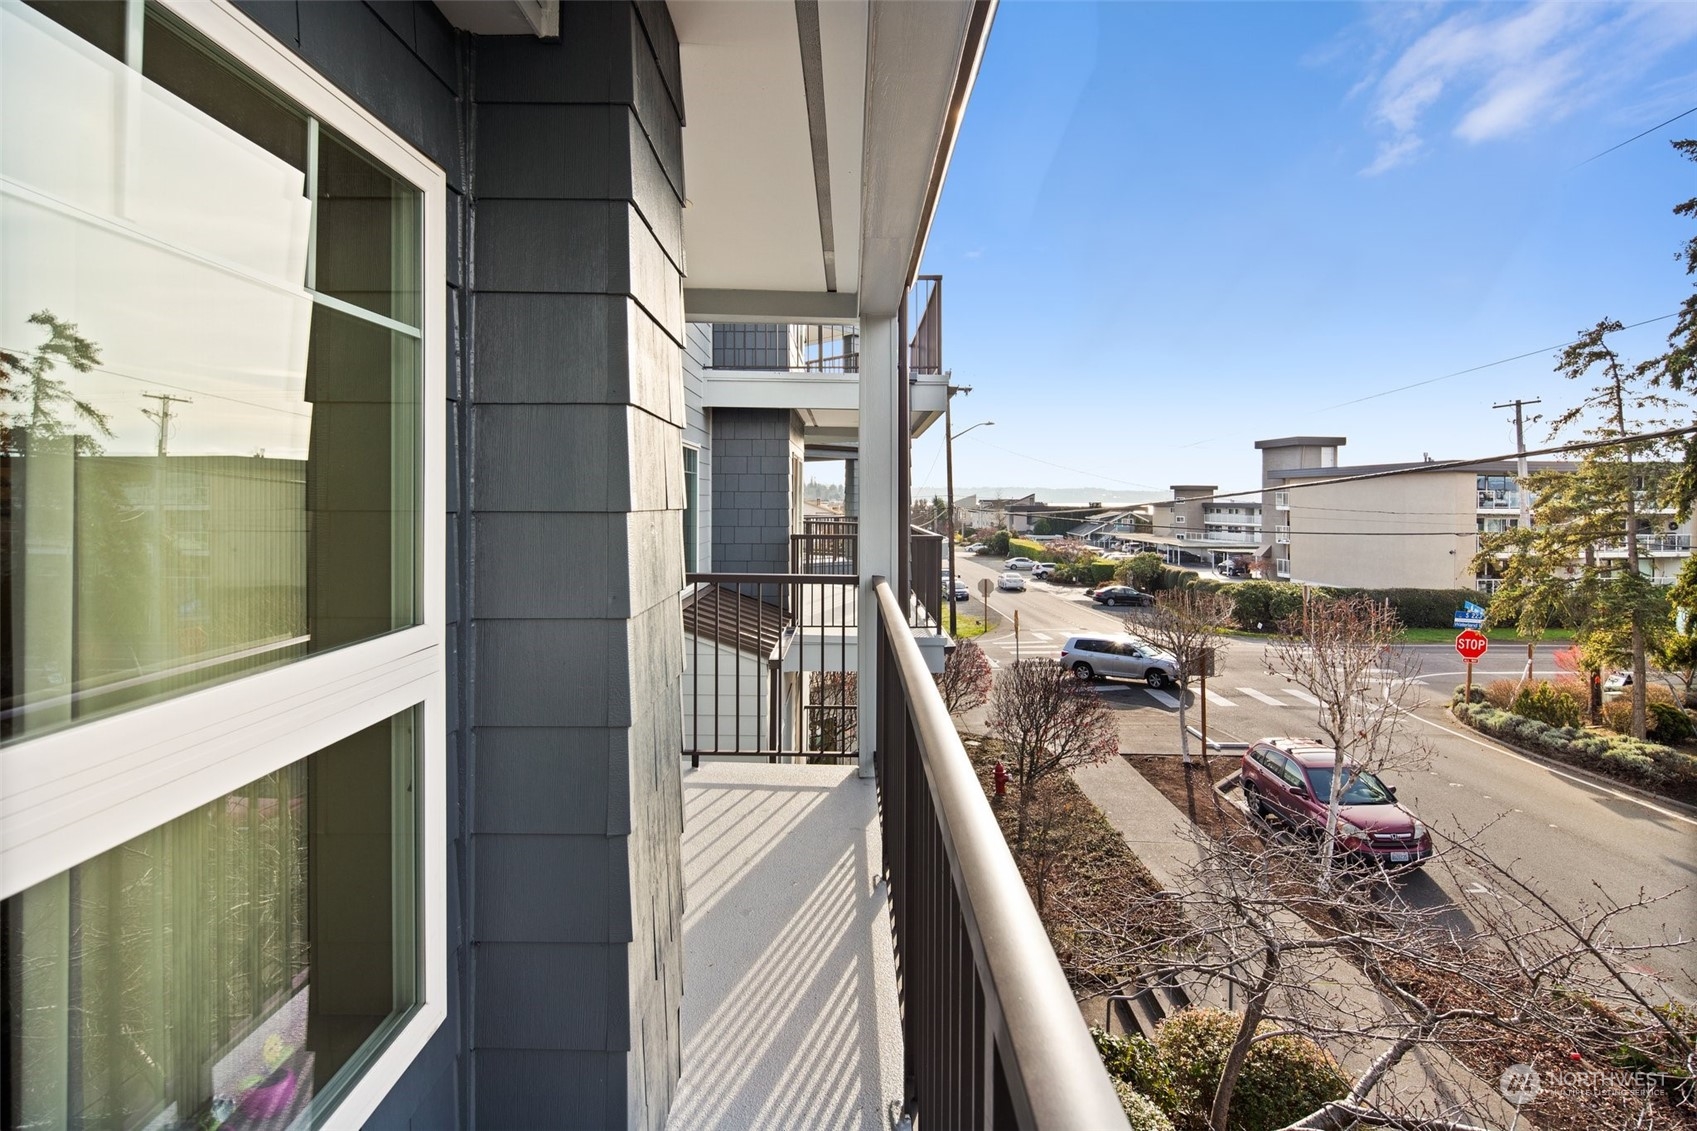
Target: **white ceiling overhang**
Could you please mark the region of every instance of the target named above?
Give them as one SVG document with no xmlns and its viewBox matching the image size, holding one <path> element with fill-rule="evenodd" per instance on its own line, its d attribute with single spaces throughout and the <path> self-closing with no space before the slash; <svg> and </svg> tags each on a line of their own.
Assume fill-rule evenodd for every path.
<svg viewBox="0 0 1697 1131">
<path fill-rule="evenodd" d="M 668 6 L 679 37 L 687 115 L 683 138 L 687 197 L 684 219 L 687 317 L 694 321 L 846 322 L 863 315 L 893 315 L 915 271 L 994 9 L 993 0 L 790 0 L 671 0 Z"/>
</svg>

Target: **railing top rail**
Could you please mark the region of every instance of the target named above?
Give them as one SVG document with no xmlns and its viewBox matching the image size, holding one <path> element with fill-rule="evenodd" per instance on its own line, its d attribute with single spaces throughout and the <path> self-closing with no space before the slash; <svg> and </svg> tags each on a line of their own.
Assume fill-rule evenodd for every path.
<svg viewBox="0 0 1697 1131">
<path fill-rule="evenodd" d="M 685 584 L 816 584 L 849 585 L 859 584 L 855 575 L 808 573 L 740 573 L 708 572 L 704 573 L 685 573 Z"/>
<path fill-rule="evenodd" d="M 1052 1128 L 1111 1127 L 1124 1123 L 1123 1111 L 1087 1033 L 1072 994 L 998 824 L 887 579 L 872 577 L 884 634 L 903 686 L 922 764 L 958 886 L 961 910 L 991 1014 L 999 1017 L 998 1036 L 1007 1067 L 1007 1080 L 1022 1126 Z"/>
</svg>

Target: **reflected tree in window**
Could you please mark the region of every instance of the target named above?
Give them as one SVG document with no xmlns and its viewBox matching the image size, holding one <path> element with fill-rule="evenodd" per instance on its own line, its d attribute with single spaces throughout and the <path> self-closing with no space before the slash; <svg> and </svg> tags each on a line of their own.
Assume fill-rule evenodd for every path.
<svg viewBox="0 0 1697 1131">
<path fill-rule="evenodd" d="M 85 374 L 100 363 L 99 348 L 72 324 L 43 309 L 28 317 L 29 324 L 47 329 L 48 339 L 30 355 L 0 349 L 0 403 L 6 410 L 0 421 L 0 454 L 23 454 L 26 440 L 38 445 L 55 443 L 71 437 L 78 455 L 99 454 L 103 449 L 97 437 L 110 438 L 113 434 L 108 415 L 74 393 L 67 379 L 56 374 L 61 365 Z"/>
</svg>

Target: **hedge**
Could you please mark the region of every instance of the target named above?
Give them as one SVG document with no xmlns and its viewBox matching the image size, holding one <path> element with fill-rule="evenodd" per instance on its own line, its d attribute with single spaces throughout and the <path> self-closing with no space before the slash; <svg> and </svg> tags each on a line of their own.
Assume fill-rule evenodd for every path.
<svg viewBox="0 0 1697 1131">
<path fill-rule="evenodd" d="M 1457 719 L 1483 732 L 1561 761 L 1688 803 L 1697 803 L 1697 756 L 1673 748 L 1620 735 L 1590 731 L 1571 726 L 1556 727 L 1541 721 L 1500 710 L 1478 700 L 1482 694 L 1476 690 L 1474 703 L 1463 702 L 1460 687 L 1452 700 L 1452 712 Z"/>
</svg>

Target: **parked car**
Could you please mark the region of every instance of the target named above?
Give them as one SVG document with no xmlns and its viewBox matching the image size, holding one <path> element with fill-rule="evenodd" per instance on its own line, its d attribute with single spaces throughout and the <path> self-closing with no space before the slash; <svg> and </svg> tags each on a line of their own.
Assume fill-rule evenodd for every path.
<svg viewBox="0 0 1697 1131">
<path fill-rule="evenodd" d="M 1176 681 L 1178 672 L 1176 660 L 1139 639 L 1125 634 L 1086 633 L 1068 637 L 1060 654 L 1060 662 L 1082 680 L 1109 677 L 1145 680 L 1150 688 L 1161 689 Z"/>
<path fill-rule="evenodd" d="M 954 598 L 957 602 L 968 601 L 972 598 L 972 591 L 965 581 L 957 580 L 953 584 L 953 592 Z"/>
<path fill-rule="evenodd" d="M 1029 570 L 1039 563 L 1032 559 L 1025 557 L 1016 557 L 1007 559 L 1004 563 L 1004 568 L 1008 570 Z"/>
<path fill-rule="evenodd" d="M 1092 600 L 1108 606 L 1124 605 L 1142 607 L 1154 606 L 1155 602 L 1154 596 L 1131 587 L 1119 585 L 1109 585 L 1100 588 L 1092 593 Z"/>
<path fill-rule="evenodd" d="M 1000 574 L 997 589 L 1009 591 L 1024 591 L 1027 587 L 1025 578 L 1020 573 L 1009 571 Z"/>
<path fill-rule="evenodd" d="M 977 542 L 965 547 L 965 551 L 974 554 L 982 554 L 988 550 L 988 546 L 981 542 Z"/>
<path fill-rule="evenodd" d="M 1215 568 L 1217 573 L 1225 577 L 1240 578 L 1246 578 L 1250 576 L 1250 571 L 1246 563 L 1227 560 L 1219 563 Z"/>
<path fill-rule="evenodd" d="M 1046 562 L 1036 562 L 1031 569 L 1031 576 L 1035 579 L 1040 579 L 1049 577 L 1054 573 L 1056 568 L 1055 564 Z"/>
<path fill-rule="evenodd" d="M 1276 816 L 1300 831 L 1316 837 L 1323 833 L 1335 764 L 1335 751 L 1311 740 L 1298 738 L 1267 738 L 1253 744 L 1243 755 L 1241 782 L 1247 806 L 1261 819 Z M 1433 852 L 1430 834 L 1414 813 L 1396 801 L 1396 789 L 1347 759 L 1344 766 L 1346 778 L 1339 808 L 1339 849 L 1354 861 L 1397 868 L 1419 867 Z"/>
</svg>

